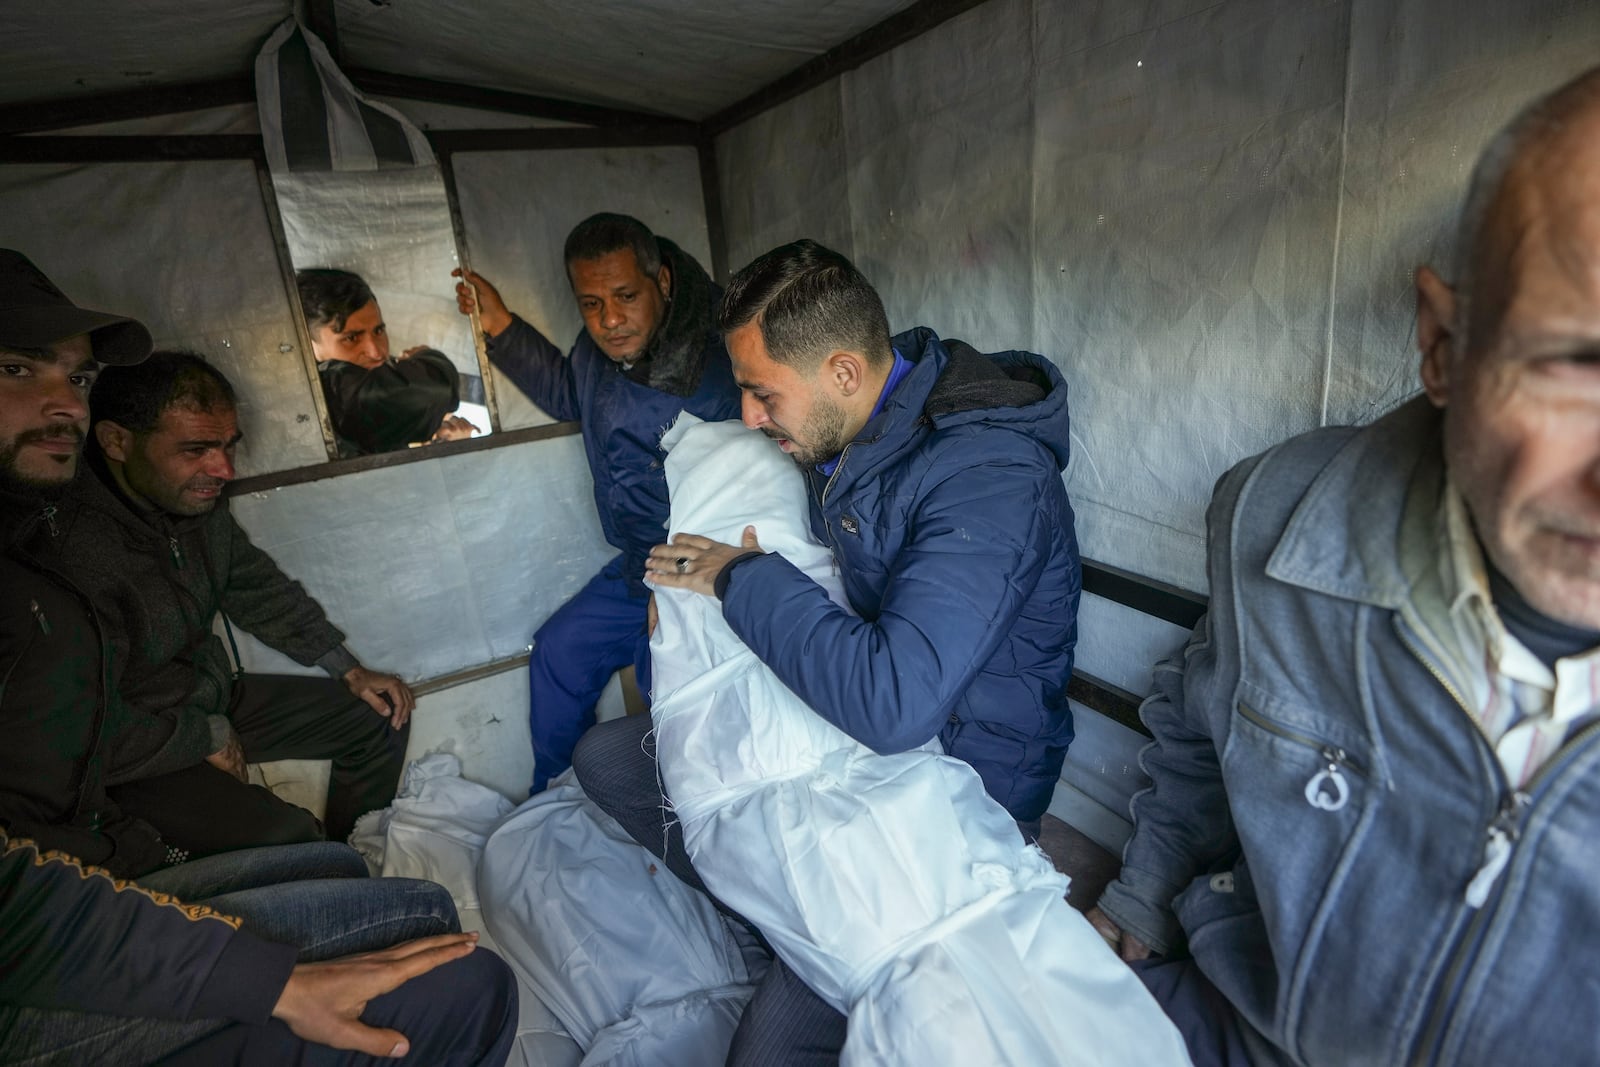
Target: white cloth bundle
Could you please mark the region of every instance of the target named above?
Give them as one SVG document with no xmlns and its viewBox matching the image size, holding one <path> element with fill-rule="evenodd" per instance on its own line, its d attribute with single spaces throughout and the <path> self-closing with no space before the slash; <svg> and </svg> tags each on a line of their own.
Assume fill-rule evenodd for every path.
<svg viewBox="0 0 1600 1067">
<path fill-rule="evenodd" d="M 478 866 L 477 882 L 485 923 L 499 951 L 586 1053 L 582 1067 L 699 1067 L 723 1062 L 742 1011 L 766 963 L 757 949 L 749 958 L 704 894 L 685 886 L 584 794 L 569 771 L 506 818 L 489 838 Z"/>
<path fill-rule="evenodd" d="M 986 794 L 974 769 L 929 747 L 888 757 L 875 754 L 817 716 L 767 670 L 727 626 L 714 599 L 685 591 L 658 589 L 659 625 L 652 642 L 654 719 L 661 772 L 696 869 L 712 893 L 756 924 L 783 958 L 817 993 L 850 1016 L 845 1064 L 1186 1064 L 1182 1039 L 1138 980 L 1064 899 L 1067 882 L 1036 847 L 1025 845 L 1007 812 Z M 778 552 L 840 599 L 830 554 L 808 536 L 803 482 L 792 462 L 770 441 L 735 422 L 705 424 L 685 414 L 663 440 L 671 498 L 670 533 L 695 533 L 736 545 L 745 525 L 754 524 L 763 549 Z"/>
</svg>

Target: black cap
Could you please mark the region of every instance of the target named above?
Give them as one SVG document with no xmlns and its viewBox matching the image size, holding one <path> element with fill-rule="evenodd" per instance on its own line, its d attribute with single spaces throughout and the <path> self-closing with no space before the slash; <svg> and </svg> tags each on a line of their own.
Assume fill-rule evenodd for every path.
<svg viewBox="0 0 1600 1067">
<path fill-rule="evenodd" d="M 90 334 L 94 359 L 103 364 L 136 364 L 147 358 L 153 347 L 152 335 L 143 324 L 131 318 L 76 307 L 23 253 L 0 248 L 0 345 L 29 349 L 43 348 L 81 334 Z"/>
</svg>

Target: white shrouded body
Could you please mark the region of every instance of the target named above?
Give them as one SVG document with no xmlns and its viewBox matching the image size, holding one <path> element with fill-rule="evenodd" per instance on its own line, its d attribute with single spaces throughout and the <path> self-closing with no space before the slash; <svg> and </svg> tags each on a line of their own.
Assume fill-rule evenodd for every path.
<svg viewBox="0 0 1600 1067">
<path fill-rule="evenodd" d="M 1036 847 L 1024 844 L 1007 812 L 986 794 L 974 769 L 940 753 L 937 740 L 918 750 L 881 757 L 812 713 L 729 629 L 712 597 L 659 588 L 660 623 L 652 642 L 653 706 L 660 770 L 695 866 L 712 893 L 756 924 L 788 964 L 820 995 L 850 1016 L 846 1064 L 1187 1064 L 1181 1038 L 1139 981 L 1064 899 L 1067 882 Z M 706 424 L 685 415 L 665 437 L 673 533 L 695 533 L 736 545 L 745 526 L 754 523 L 762 548 L 781 554 L 841 600 L 830 554 L 809 537 L 804 484 L 792 462 L 770 441 L 735 422 Z"/>
</svg>

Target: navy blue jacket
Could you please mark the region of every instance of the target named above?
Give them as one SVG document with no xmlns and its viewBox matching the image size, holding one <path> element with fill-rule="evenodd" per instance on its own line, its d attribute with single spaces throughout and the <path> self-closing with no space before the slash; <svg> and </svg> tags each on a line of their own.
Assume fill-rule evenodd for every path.
<svg viewBox="0 0 1600 1067">
<path fill-rule="evenodd" d="M 734 569 L 724 593 L 723 614 L 735 631 L 782 680 L 823 717 L 880 754 L 906 751 L 938 735 L 946 751 L 976 768 L 990 794 L 1020 820 L 1037 819 L 1047 808 L 1073 733 L 1066 692 L 1072 666 L 1081 571 L 1071 509 L 1060 474 L 1069 456 L 1067 385 L 1043 357 L 1018 351 L 982 356 L 960 341 L 943 342 L 929 329 L 897 335 L 893 347 L 916 365 L 844 452 L 831 478 L 809 467 L 812 532 L 834 551 L 847 597 L 859 618 L 831 603 L 823 589 L 775 553 L 753 558 Z"/>
<path fill-rule="evenodd" d="M 487 344 L 489 357 L 535 404 L 556 419 L 580 421 L 601 525 L 607 541 L 623 553 L 622 569 L 632 593 L 641 600 L 649 595 L 642 578 L 649 549 L 665 540 L 669 506 L 660 436 L 684 409 L 709 422 L 739 417 L 740 399 L 725 346 L 707 314 L 701 318 L 695 341 L 703 368 L 691 393 L 679 396 L 644 384 L 603 353 L 585 330 L 579 335 L 567 359 L 546 337 L 519 318 Z M 675 285 L 688 284 L 688 272 L 680 268 Z M 707 306 L 714 307 L 721 294 L 713 289 Z"/>
</svg>

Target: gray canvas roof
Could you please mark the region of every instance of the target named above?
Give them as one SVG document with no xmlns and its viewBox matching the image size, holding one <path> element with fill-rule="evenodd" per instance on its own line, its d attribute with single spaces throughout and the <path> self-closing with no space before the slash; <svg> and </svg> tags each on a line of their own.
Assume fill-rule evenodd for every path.
<svg viewBox="0 0 1600 1067">
<path fill-rule="evenodd" d="M 405 0 L 333 0 L 344 66 L 699 120 L 715 113 L 904 8 L 906 0 Z M 294 9 L 290 0 L 236 0 L 227 4 L 202 4 L 189 0 L 152 0 L 136 5 L 105 4 L 91 0 L 60 0 L 51 4 L 8 4 L 5 17 L 7 63 L 0 65 L 0 105 L 248 76 L 255 53 L 272 29 Z"/>
</svg>

